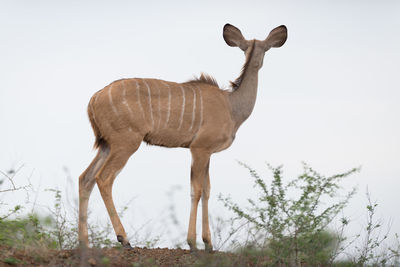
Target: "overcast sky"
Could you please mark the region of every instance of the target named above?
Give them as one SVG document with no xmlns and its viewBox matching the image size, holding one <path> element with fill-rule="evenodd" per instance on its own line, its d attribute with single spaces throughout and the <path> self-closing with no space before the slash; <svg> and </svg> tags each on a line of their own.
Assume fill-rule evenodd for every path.
<svg viewBox="0 0 400 267">
<path fill-rule="evenodd" d="M 346 212 L 356 219 L 364 219 L 366 186 L 380 205 L 379 216 L 393 220 L 392 231 L 400 232 L 399 204 L 400 176 L 400 81 L 399 77 L 400 47 L 400 1 L 250 1 L 181 1 L 0 1 L 0 170 L 25 165 L 19 176 L 27 177 L 33 171 L 31 182 L 43 188 L 54 187 L 65 188 L 66 182 L 63 166 L 67 166 L 75 183 L 69 194 L 77 196 L 78 177 L 96 154 L 92 149 L 94 138 L 86 113 L 87 104 L 92 94 L 116 79 L 134 77 L 150 77 L 179 82 L 184 82 L 203 71 L 213 75 L 219 83 L 226 86 L 239 75 L 244 59 L 243 51 L 227 46 L 222 37 L 222 29 L 225 23 L 236 25 L 247 39 L 264 39 L 274 27 L 284 24 L 288 29 L 288 39 L 284 46 L 267 52 L 259 76 L 259 93 L 253 114 L 241 127 L 232 146 L 227 150 L 214 155 L 211 161 L 211 188 L 210 211 L 212 217 L 226 212 L 217 199 L 218 194 L 231 195 L 236 202 L 244 204 L 247 198 L 254 195 L 253 183 L 246 171 L 235 162 L 241 160 L 258 169 L 263 176 L 270 179 L 264 163 L 283 164 L 287 179 L 300 173 L 303 160 L 321 173 L 329 175 L 362 165 L 362 171 L 347 180 L 345 187 L 358 186 L 359 192 Z M 175 197 L 179 217 L 186 232 L 190 206 L 190 152 L 185 149 L 168 149 L 143 145 L 132 157 L 114 184 L 114 201 L 119 207 L 134 197 L 129 213 L 122 221 L 127 225 L 140 225 L 149 220 L 156 220 L 165 210 L 168 200 L 166 193 L 174 185 L 182 186 Z M 92 217 L 109 220 L 96 187 L 91 200 Z M 51 203 L 49 193 L 42 193 L 38 201 L 43 205 Z"/>
</svg>

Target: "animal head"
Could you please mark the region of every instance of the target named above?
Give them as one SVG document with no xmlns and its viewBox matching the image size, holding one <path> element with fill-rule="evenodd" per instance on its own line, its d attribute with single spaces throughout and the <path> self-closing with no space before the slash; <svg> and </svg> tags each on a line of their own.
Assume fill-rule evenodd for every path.
<svg viewBox="0 0 400 267">
<path fill-rule="evenodd" d="M 247 59 L 251 53 L 254 60 L 253 67 L 259 69 L 262 67 L 264 55 L 271 47 L 280 47 L 286 42 L 287 38 L 287 30 L 286 26 L 282 25 L 272 30 L 266 38 L 265 40 L 246 40 L 243 36 L 240 30 L 236 27 L 230 24 L 225 24 L 223 31 L 223 37 L 225 41 L 229 46 L 234 47 L 238 47 L 245 52 Z"/>
</svg>

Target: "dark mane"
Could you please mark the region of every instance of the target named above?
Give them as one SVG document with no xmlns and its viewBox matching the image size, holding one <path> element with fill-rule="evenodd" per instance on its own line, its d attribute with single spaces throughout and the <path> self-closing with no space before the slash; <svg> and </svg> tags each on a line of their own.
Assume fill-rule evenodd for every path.
<svg viewBox="0 0 400 267">
<path fill-rule="evenodd" d="M 240 85 L 242 81 L 250 63 L 250 61 L 252 57 L 255 45 L 255 41 L 253 41 L 250 49 L 251 49 L 247 57 L 243 66 L 240 74 L 238 78 L 236 78 L 234 82 L 230 81 L 231 86 L 232 90 L 236 90 Z"/>
<path fill-rule="evenodd" d="M 203 73 L 201 73 L 200 77 L 196 77 L 186 82 L 187 83 L 203 83 L 218 87 L 219 89 L 219 86 L 215 78 L 207 74 Z"/>
</svg>

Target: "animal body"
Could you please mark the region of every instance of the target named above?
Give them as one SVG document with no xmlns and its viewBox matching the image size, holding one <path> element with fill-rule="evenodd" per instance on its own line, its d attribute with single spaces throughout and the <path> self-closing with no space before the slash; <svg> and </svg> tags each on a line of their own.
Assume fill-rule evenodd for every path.
<svg viewBox="0 0 400 267">
<path fill-rule="evenodd" d="M 125 247 L 131 247 L 126 234 L 115 208 L 112 197 L 112 186 L 115 179 L 130 157 L 139 147 L 142 141 L 155 145 L 167 147 L 182 147 L 189 148 L 192 156 L 191 175 L 191 208 L 187 239 L 191 250 L 196 250 L 196 222 L 198 203 L 202 199 L 202 237 L 206 250 L 212 251 L 212 244 L 208 219 L 208 201 L 210 193 L 209 162 L 212 154 L 228 148 L 232 143 L 239 127 L 249 116 L 253 109 L 257 94 L 258 72 L 262 65 L 265 52 L 272 47 L 281 47 L 287 39 L 287 29 L 283 25 L 273 29 L 265 40 L 246 40 L 240 30 L 227 23 L 223 29 L 223 38 L 229 46 L 238 47 L 245 52 L 246 58 L 241 74 L 231 85 L 231 90 L 221 90 L 213 78 L 202 74 L 200 78 L 183 83 L 178 83 L 154 79 L 144 79 L 134 78 L 115 81 L 93 95 L 88 106 L 88 114 L 96 138 L 95 147 L 99 151 L 89 166 L 79 178 L 79 239 L 82 245 L 88 245 L 87 212 L 89 198 L 93 187 L 97 183 L 119 242 Z"/>
</svg>

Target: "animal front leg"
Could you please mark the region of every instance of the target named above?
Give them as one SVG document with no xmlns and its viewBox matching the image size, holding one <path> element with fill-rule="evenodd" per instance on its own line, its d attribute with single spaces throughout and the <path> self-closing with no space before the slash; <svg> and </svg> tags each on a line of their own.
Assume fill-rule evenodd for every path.
<svg viewBox="0 0 400 267">
<path fill-rule="evenodd" d="M 202 194 L 203 185 L 205 181 L 210 157 L 210 154 L 203 150 L 195 149 L 191 149 L 192 155 L 191 181 L 191 208 L 187 241 L 191 251 L 197 250 L 196 243 L 196 226 L 197 212 L 198 204 Z"/>
<path fill-rule="evenodd" d="M 202 198 L 201 196 L 202 202 L 202 238 L 205 246 L 205 250 L 208 251 L 212 251 L 213 248 L 211 240 L 211 235 L 209 227 L 208 208 L 208 201 L 210 194 L 210 180 L 208 170 L 208 163 L 207 168 L 207 174 L 204 181 L 202 191 Z"/>
<path fill-rule="evenodd" d="M 197 213 L 198 203 L 200 199 L 201 193 L 201 186 L 195 183 L 192 178 L 191 185 L 191 207 L 189 223 L 187 238 L 187 242 L 189 246 L 191 251 L 195 251 L 197 250 L 196 241 L 196 227 Z"/>
</svg>

